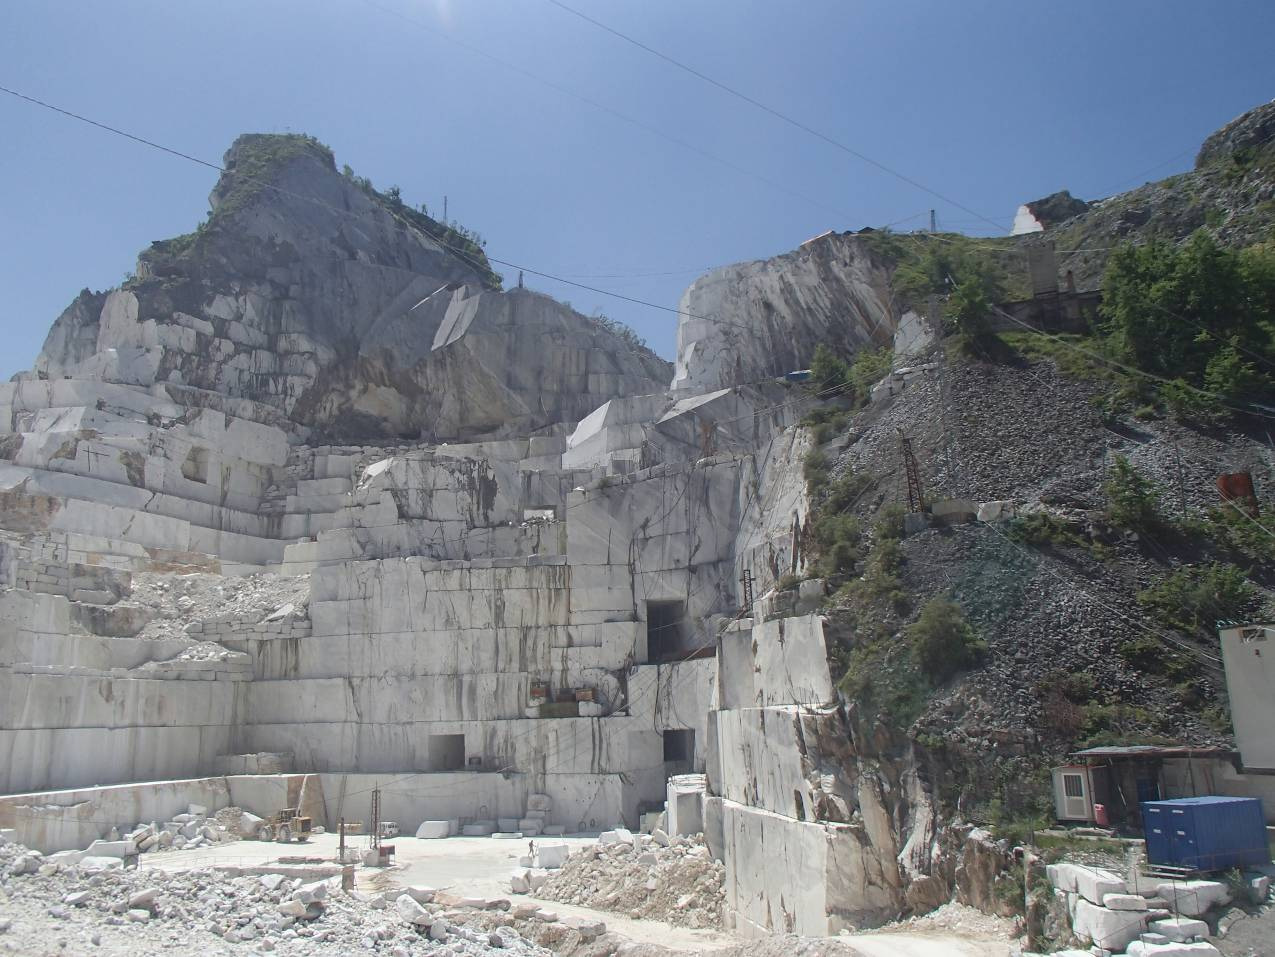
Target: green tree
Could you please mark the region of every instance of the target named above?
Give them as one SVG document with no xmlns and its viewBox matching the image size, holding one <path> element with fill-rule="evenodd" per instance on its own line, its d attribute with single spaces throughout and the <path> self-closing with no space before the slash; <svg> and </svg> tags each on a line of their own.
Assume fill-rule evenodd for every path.
<svg viewBox="0 0 1275 957">
<path fill-rule="evenodd" d="M 827 394 L 838 394 L 847 391 L 850 386 L 850 366 L 827 346 L 821 343 L 817 345 L 811 365 L 811 376 L 820 392 Z"/>
<path fill-rule="evenodd" d="M 1184 631 L 1210 636 L 1217 620 L 1241 618 L 1255 601 L 1255 590 L 1241 569 L 1229 563 L 1212 563 L 1206 566 L 1181 568 L 1138 594 L 1138 602 L 1164 624 Z"/>
<path fill-rule="evenodd" d="M 907 636 L 914 649 L 921 669 L 935 685 L 941 684 L 961 670 L 978 661 L 986 651 L 986 646 L 966 621 L 959 605 L 942 595 L 931 598 L 924 606 L 917 621 L 907 629 Z"/>
<path fill-rule="evenodd" d="M 1222 247 L 1206 231 L 1199 231 L 1179 248 L 1160 240 L 1141 246 L 1124 246 L 1113 253 L 1104 276 L 1102 312 L 1109 341 L 1117 357 L 1141 370 L 1175 382 L 1165 395 L 1172 405 L 1191 406 L 1200 400 L 1191 397 L 1192 390 L 1203 389 L 1235 402 L 1262 397 L 1270 391 L 1270 380 L 1254 363 L 1273 358 L 1271 322 L 1275 308 L 1275 250 L 1260 246 L 1240 251 Z"/>
<path fill-rule="evenodd" d="M 1126 457 L 1116 454 L 1112 468 L 1102 488 L 1106 503 L 1106 519 L 1117 527 L 1139 532 L 1153 531 L 1162 524 L 1159 508 L 1160 496 L 1154 485 L 1132 466 Z"/>
</svg>

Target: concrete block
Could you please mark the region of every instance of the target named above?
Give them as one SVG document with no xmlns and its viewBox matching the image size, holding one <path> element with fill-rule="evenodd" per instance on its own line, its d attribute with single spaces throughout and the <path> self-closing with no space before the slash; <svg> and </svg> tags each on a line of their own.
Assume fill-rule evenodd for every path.
<svg viewBox="0 0 1275 957">
<path fill-rule="evenodd" d="M 1091 940 L 1097 946 L 1114 951 L 1120 951 L 1137 939 L 1147 929 L 1145 915 L 1123 911 L 1110 911 L 1083 898 L 1077 904 L 1072 930 L 1079 938 Z"/>
<path fill-rule="evenodd" d="M 415 836 L 419 839 L 440 839 L 449 837 L 451 833 L 451 829 L 450 822 L 445 821 L 424 821 L 417 830 Z"/>
<path fill-rule="evenodd" d="M 437 892 L 433 887 L 422 885 L 412 885 L 404 888 L 404 893 L 418 903 L 422 904 L 431 903 L 434 899 Z"/>
<path fill-rule="evenodd" d="M 1145 911 L 1149 909 L 1146 899 L 1138 895 L 1130 894 L 1124 894 L 1108 893 L 1103 896 L 1102 905 L 1111 910 L 1136 911 Z"/>
<path fill-rule="evenodd" d="M 1198 937 L 1208 936 L 1209 928 L 1206 922 L 1188 917 L 1177 917 L 1151 921 L 1148 927 L 1149 931 L 1163 936 L 1173 942 L 1186 942 Z"/>
<path fill-rule="evenodd" d="M 1156 894 L 1167 902 L 1167 906 L 1176 913 L 1191 917 L 1199 916 L 1214 906 L 1230 902 L 1230 893 L 1226 885 L 1218 881 L 1198 880 L 1188 880 L 1162 883 L 1156 886 Z"/>
<path fill-rule="evenodd" d="M 527 868 L 520 868 L 511 872 L 510 877 L 510 892 L 516 894 L 525 894 L 530 893 L 529 873 Z"/>
<path fill-rule="evenodd" d="M 621 843 L 630 845 L 634 844 L 634 835 L 627 828 L 618 828 L 613 830 L 605 831 L 600 834 L 598 839 L 600 844 L 604 845 L 621 844 Z"/>
</svg>

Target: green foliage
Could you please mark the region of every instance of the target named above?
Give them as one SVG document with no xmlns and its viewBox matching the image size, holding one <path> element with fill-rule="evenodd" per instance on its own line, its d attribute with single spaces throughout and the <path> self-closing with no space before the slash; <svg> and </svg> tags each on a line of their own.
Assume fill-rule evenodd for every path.
<svg viewBox="0 0 1275 957">
<path fill-rule="evenodd" d="M 1160 240 L 1141 246 L 1122 246 L 1111 255 L 1104 279 L 1102 313 L 1106 322 L 1105 331 L 1116 355 L 1125 363 L 1174 383 L 1162 390 L 1167 403 L 1181 415 L 1216 414 L 1219 400 L 1200 396 L 1197 388 L 1216 394 L 1227 403 L 1244 403 L 1270 396 L 1271 380 L 1250 360 L 1275 358 L 1272 340 L 1272 307 L 1275 303 L 1275 251 L 1266 245 L 1237 250 L 1221 246 L 1202 229 L 1179 248 Z"/>
<path fill-rule="evenodd" d="M 386 208 L 398 219 L 425 234 L 440 244 L 451 254 L 477 272 L 486 288 L 498 290 L 502 287 L 503 277 L 492 269 L 483 249 L 485 242 L 479 234 L 456 223 L 441 222 L 430 216 L 424 203 L 417 209 L 403 201 L 399 188 L 393 185 L 383 192 L 377 190 L 369 178 L 357 176 L 348 165 L 343 167 L 343 174 L 359 189 Z"/>
<path fill-rule="evenodd" d="M 908 727 L 923 711 L 930 689 L 908 646 L 884 636 L 856 645 L 850 653 L 846 670 L 838 686 L 848 699 L 855 702 L 866 714 L 882 716 L 896 727 Z"/>
<path fill-rule="evenodd" d="M 1050 512 L 1044 511 L 1037 511 L 1014 519 L 1008 524 L 1007 535 L 1016 541 L 1033 546 L 1068 545 L 1081 545 L 1085 543 L 1083 538 L 1077 533 L 1071 524 Z"/>
<path fill-rule="evenodd" d="M 893 349 L 887 346 L 877 350 L 862 350 L 856 354 L 849 368 L 849 378 L 855 395 L 866 399 L 872 386 L 891 371 L 893 359 Z"/>
<path fill-rule="evenodd" d="M 981 295 L 991 304 L 1006 299 L 1006 287 L 1011 267 L 1015 272 L 1022 271 L 990 243 L 954 234 L 939 236 L 912 237 L 915 247 L 909 256 L 898 265 L 893 280 L 893 288 L 902 305 L 922 309 L 930 295 L 946 296 L 966 283 L 966 296 Z"/>
<path fill-rule="evenodd" d="M 1143 708 L 1119 702 L 1109 703 L 1091 702 L 1082 709 L 1082 724 L 1079 738 L 1076 743 L 1082 748 L 1102 746 L 1128 746 L 1150 744 L 1164 745 L 1177 743 L 1172 737 L 1144 732 L 1143 728 L 1155 721 L 1157 716 Z"/>
<path fill-rule="evenodd" d="M 335 169 L 334 157 L 331 149 L 312 136 L 301 134 L 252 134 L 238 138 L 233 155 L 233 163 L 223 175 L 218 185 L 219 195 L 216 217 L 230 214 L 246 205 L 264 188 L 280 167 L 306 154 L 314 155 L 329 168 Z"/>
<path fill-rule="evenodd" d="M 811 377 L 820 394 L 826 396 L 841 394 L 849 390 L 850 384 L 850 366 L 826 345 L 821 343 L 817 345 L 811 365 Z"/>
<path fill-rule="evenodd" d="M 851 574 L 864 555 L 862 525 L 856 516 L 844 514 L 828 513 L 819 515 L 814 524 L 814 536 L 821 555 L 819 566 L 819 573 L 830 580 L 842 579 Z"/>
<path fill-rule="evenodd" d="M 1242 570 L 1232 564 L 1215 562 L 1207 565 L 1180 568 L 1137 595 L 1138 601 L 1151 615 L 1165 625 L 1183 631 L 1211 637 L 1217 620 L 1242 618 L 1256 599 L 1256 592 Z"/>
<path fill-rule="evenodd" d="M 854 572 L 865 551 L 862 522 L 850 511 L 866 491 L 876 485 L 871 476 L 848 470 L 835 480 L 829 477 L 826 457 L 816 451 L 807 455 L 805 469 L 808 489 L 817 506 L 811 518 L 814 541 L 819 553 L 818 573 L 836 583 L 842 581 Z"/>
<path fill-rule="evenodd" d="M 1127 458 L 1116 454 L 1111 471 L 1102 487 L 1106 503 L 1105 513 L 1108 521 L 1116 527 L 1138 532 L 1152 531 L 1163 525 L 1159 510 L 1160 498 L 1156 488 L 1130 464 Z"/>
<path fill-rule="evenodd" d="M 1037 696 L 1041 703 L 1044 722 L 1051 731 L 1068 741 L 1073 741 L 1086 724 L 1085 708 L 1094 702 L 1097 686 L 1095 679 L 1086 672 L 1074 672 L 1058 669 L 1048 673 L 1036 683 Z"/>
<path fill-rule="evenodd" d="M 593 316 L 587 317 L 594 323 L 613 335 L 617 336 L 632 350 L 655 358 L 655 353 L 650 349 L 646 341 L 637 334 L 632 328 L 621 322 L 612 319 L 600 312 L 596 312 Z"/>
<path fill-rule="evenodd" d="M 848 468 L 841 476 L 828 484 L 826 497 L 821 505 L 821 512 L 836 514 L 846 512 L 859 502 L 865 493 L 876 485 L 875 480 L 868 473 L 858 473 Z"/>
<path fill-rule="evenodd" d="M 1067 334 L 1046 336 L 1031 332 L 1003 332 L 999 336 L 1008 346 L 1027 359 L 1052 361 L 1060 372 L 1075 378 L 1120 384 L 1125 382 L 1124 374 L 1114 368 L 1104 360 L 1110 350 L 1105 339 L 1096 336 Z"/>
<path fill-rule="evenodd" d="M 1268 503 L 1261 506 L 1256 515 L 1252 514 L 1248 502 L 1223 502 L 1205 511 L 1203 516 L 1185 521 L 1182 526 L 1185 532 L 1205 536 L 1219 546 L 1258 564 L 1275 563 L 1275 505 Z"/>
<path fill-rule="evenodd" d="M 936 685 L 941 685 L 958 672 L 979 661 L 986 651 L 986 646 L 966 621 L 959 605 L 944 596 L 935 596 L 924 605 L 919 618 L 907 631 L 907 638 L 914 647 L 921 670 Z"/>
<path fill-rule="evenodd" d="M 818 449 L 813 449 L 803 458 L 803 475 L 809 495 L 814 498 L 822 494 L 826 489 L 830 480 L 829 472 L 830 464 L 826 455 Z"/>
<path fill-rule="evenodd" d="M 904 517 L 906 513 L 902 505 L 892 503 L 881 510 L 874 528 L 875 537 L 879 540 L 891 539 L 897 541 L 902 539 L 904 535 Z"/>
<path fill-rule="evenodd" d="M 850 413 L 846 410 L 829 405 L 816 408 L 803 417 L 800 424 L 811 429 L 814 442 L 818 445 L 822 445 L 830 441 L 844 430 L 850 419 Z"/>
</svg>

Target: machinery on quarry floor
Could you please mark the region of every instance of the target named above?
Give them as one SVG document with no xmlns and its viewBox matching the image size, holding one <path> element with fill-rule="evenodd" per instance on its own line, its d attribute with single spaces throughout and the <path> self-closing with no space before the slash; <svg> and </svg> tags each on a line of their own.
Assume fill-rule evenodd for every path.
<svg viewBox="0 0 1275 957">
<path fill-rule="evenodd" d="M 312 829 L 312 819 L 308 816 L 299 815 L 297 807 L 280 809 L 268 819 L 258 830 L 258 838 L 263 841 L 276 841 L 280 843 L 290 843 L 294 840 L 301 842 L 309 840 Z"/>
</svg>

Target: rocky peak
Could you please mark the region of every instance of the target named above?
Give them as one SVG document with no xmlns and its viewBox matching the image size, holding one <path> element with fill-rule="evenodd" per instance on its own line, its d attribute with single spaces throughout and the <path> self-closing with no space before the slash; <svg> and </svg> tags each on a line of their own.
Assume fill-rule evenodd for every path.
<svg viewBox="0 0 1275 957">
<path fill-rule="evenodd" d="M 1227 124 L 1207 138 L 1202 145 L 1195 162 L 1197 169 L 1214 163 L 1221 159 L 1259 150 L 1275 141 L 1275 99 L 1249 111 Z"/>
<path fill-rule="evenodd" d="M 1025 204 L 1034 218 L 1046 229 L 1063 222 L 1088 210 L 1090 203 L 1073 196 L 1068 190 L 1061 190 L 1043 198 Z"/>
<path fill-rule="evenodd" d="M 318 179 L 323 172 L 336 173 L 335 158 L 330 148 L 312 137 L 301 134 L 257 134 L 240 135 L 223 156 L 224 171 L 210 195 L 210 206 L 214 214 L 225 214 L 246 203 L 281 175 L 287 166 L 304 164 L 316 166 L 308 178 Z"/>
<path fill-rule="evenodd" d="M 504 293 L 474 233 L 440 222 L 404 203 L 395 189 L 383 194 L 351 170 L 338 171 L 331 150 L 310 136 L 251 134 L 239 137 L 225 155 L 225 170 L 211 193 L 209 219 L 189 234 L 153 244 L 139 256 L 136 277 L 106 294 L 83 294 L 56 320 L 34 369 L 41 378 L 87 377 L 148 388 L 162 382 L 258 402 L 331 439 L 357 441 L 387 436 L 439 440 L 518 434 L 577 420 L 602 403 L 619 395 L 663 391 L 671 367 L 620 331 L 590 320 L 553 299 L 523 289 Z"/>
</svg>

